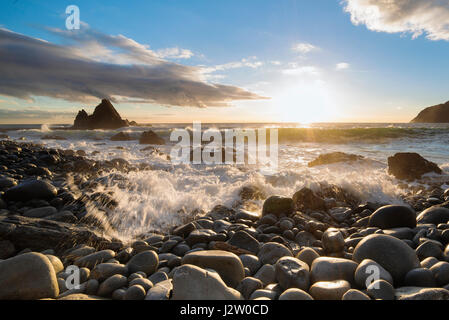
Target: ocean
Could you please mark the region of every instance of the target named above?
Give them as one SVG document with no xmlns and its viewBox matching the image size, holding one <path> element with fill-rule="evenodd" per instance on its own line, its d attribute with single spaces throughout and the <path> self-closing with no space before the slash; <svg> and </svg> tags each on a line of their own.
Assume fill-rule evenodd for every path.
<svg viewBox="0 0 449 320">
<path fill-rule="evenodd" d="M 398 181 L 387 173 L 387 158 L 398 152 L 417 152 L 427 159 L 436 163 L 443 169 L 445 175 L 449 174 L 449 124 L 316 123 L 308 125 L 267 123 L 263 124 L 202 124 L 203 130 L 222 130 L 230 128 L 257 128 L 278 129 L 279 143 L 279 161 L 278 170 L 274 172 L 256 166 L 173 164 L 167 157 L 175 142 L 169 142 L 170 133 L 175 129 L 192 129 L 191 124 L 153 124 L 150 128 L 168 142 L 166 146 L 157 146 L 161 153 L 140 150 L 146 147 L 135 141 L 112 142 L 108 139 L 119 132 L 126 132 L 137 139 L 143 131 L 149 130 L 149 126 L 124 128 L 116 130 L 69 130 L 69 125 L 0 125 L 0 130 L 19 129 L 5 133 L 13 140 L 39 143 L 52 148 L 84 150 L 91 159 L 100 160 L 122 158 L 134 164 L 147 163 L 153 170 L 105 176 L 106 187 L 100 185 L 98 191 L 112 191 L 119 207 L 113 212 L 119 222 L 119 230 L 128 237 L 150 228 L 163 230 L 181 222 L 184 215 L 196 211 L 206 212 L 217 205 L 233 206 L 239 199 L 239 193 L 242 187 L 250 185 L 260 188 L 267 196 L 276 195 L 292 196 L 294 192 L 305 186 L 316 189 L 320 183 L 334 184 L 349 190 L 365 201 L 392 203 L 402 203 L 401 194 L 405 191 L 399 187 Z M 306 164 L 321 154 L 335 151 L 361 155 L 367 160 L 354 163 L 342 163 L 310 168 Z M 67 140 L 41 140 L 44 135 L 60 136 Z M 264 201 L 254 201 L 257 211 Z"/>
</svg>

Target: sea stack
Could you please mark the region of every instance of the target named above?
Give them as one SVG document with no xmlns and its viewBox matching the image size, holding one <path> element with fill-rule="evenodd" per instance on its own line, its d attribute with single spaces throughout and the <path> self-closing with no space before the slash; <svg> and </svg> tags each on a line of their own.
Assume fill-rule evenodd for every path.
<svg viewBox="0 0 449 320">
<path fill-rule="evenodd" d="M 421 111 L 411 122 L 412 123 L 449 123 L 449 100 L 448 102 L 430 107 L 427 108 Z"/>
<path fill-rule="evenodd" d="M 111 130 L 129 126 L 128 120 L 123 120 L 120 115 L 109 100 L 103 99 L 99 105 L 95 109 L 92 115 L 88 115 L 84 109 L 78 112 L 74 122 L 73 129 L 87 129 L 91 130 L 96 129 L 111 129 Z"/>
</svg>

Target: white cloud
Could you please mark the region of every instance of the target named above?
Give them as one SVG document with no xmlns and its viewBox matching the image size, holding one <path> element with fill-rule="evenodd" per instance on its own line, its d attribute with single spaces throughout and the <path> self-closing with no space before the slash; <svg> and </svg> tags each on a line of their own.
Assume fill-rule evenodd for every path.
<svg viewBox="0 0 449 320">
<path fill-rule="evenodd" d="M 169 59 L 188 59 L 192 57 L 194 55 L 193 52 L 187 49 L 181 49 L 177 47 L 173 47 L 175 48 L 169 48 L 163 49 L 156 51 L 156 55 L 160 57 L 160 58 Z"/>
<path fill-rule="evenodd" d="M 414 39 L 424 34 L 431 40 L 445 40 L 449 41 L 449 0 L 343 0 L 344 6 L 344 10 L 350 14 L 352 23 L 356 25 L 365 24 L 369 30 L 381 32 L 394 33 L 411 33 Z"/>
<path fill-rule="evenodd" d="M 340 62 L 342 63 L 338 63 L 336 66 L 336 70 L 344 70 L 349 68 L 350 66 L 350 64 L 345 62 Z"/>
<path fill-rule="evenodd" d="M 298 52 L 302 54 L 306 54 L 312 51 L 318 50 L 318 47 L 315 46 L 309 43 L 297 43 L 292 47 L 293 51 L 294 51 Z"/>
<path fill-rule="evenodd" d="M 318 68 L 313 66 L 294 66 L 294 67 L 287 69 L 283 70 L 282 73 L 286 75 L 295 75 L 293 76 L 303 75 L 316 76 L 320 75 L 320 72 Z"/>
<path fill-rule="evenodd" d="M 204 74 L 208 74 L 219 71 L 224 71 L 232 69 L 244 68 L 245 67 L 249 68 L 256 69 L 264 65 L 264 63 L 260 61 L 257 60 L 257 57 L 248 57 L 250 58 L 246 58 L 239 60 L 241 61 L 229 62 L 229 63 L 212 66 L 206 67 L 202 66 L 201 72 Z"/>
</svg>

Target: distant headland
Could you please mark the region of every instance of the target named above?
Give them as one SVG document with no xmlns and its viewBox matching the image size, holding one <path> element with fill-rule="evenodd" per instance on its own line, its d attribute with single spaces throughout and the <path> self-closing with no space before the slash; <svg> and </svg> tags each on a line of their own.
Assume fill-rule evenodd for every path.
<svg viewBox="0 0 449 320">
<path fill-rule="evenodd" d="M 449 123 L 449 101 L 445 103 L 433 106 L 427 108 L 421 111 L 411 122 L 412 123 Z"/>
</svg>

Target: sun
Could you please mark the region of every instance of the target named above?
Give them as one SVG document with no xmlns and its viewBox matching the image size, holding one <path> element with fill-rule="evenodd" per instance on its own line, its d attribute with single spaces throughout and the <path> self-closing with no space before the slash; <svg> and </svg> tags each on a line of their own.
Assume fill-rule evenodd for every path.
<svg viewBox="0 0 449 320">
<path fill-rule="evenodd" d="M 337 115 L 336 103 L 332 96 L 331 92 L 326 84 L 320 81 L 313 81 L 309 83 L 301 83 L 285 87 L 273 97 L 273 106 L 280 117 L 280 121 L 285 122 L 292 122 L 306 124 L 316 122 L 330 122 L 334 120 Z"/>
</svg>

